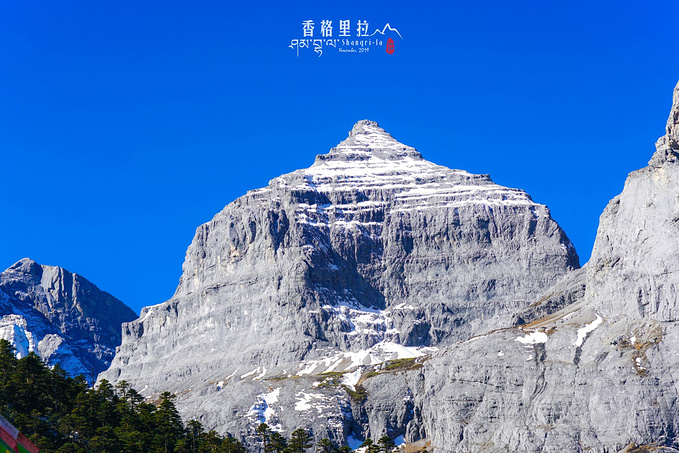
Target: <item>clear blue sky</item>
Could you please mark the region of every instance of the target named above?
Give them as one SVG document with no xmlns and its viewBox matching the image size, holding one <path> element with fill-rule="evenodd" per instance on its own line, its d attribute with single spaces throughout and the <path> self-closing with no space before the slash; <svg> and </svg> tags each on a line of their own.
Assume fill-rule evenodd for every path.
<svg viewBox="0 0 679 453">
<path fill-rule="evenodd" d="M 679 69 L 678 1 L 498 1 L 400 2 L 283 2 L 67 1 L 1 2 L 0 11 L 0 267 L 4 268 L 25 256 L 81 274 L 137 310 L 170 298 L 178 281 L 185 252 L 197 228 L 234 199 L 280 174 L 307 166 L 343 138 L 356 120 L 374 119 L 399 140 L 417 148 L 429 161 L 490 176 L 498 183 L 527 190 L 535 200 L 548 205 L 577 248 L 583 264 L 589 258 L 600 214 L 608 201 L 621 191 L 627 173 L 644 166 L 654 151 L 653 142 L 662 135 Z M 286 45 L 302 34 L 302 20 L 367 20 L 371 26 L 388 22 L 401 33 L 393 56 L 374 48 L 368 54 L 301 53 L 299 57 Z"/>
</svg>

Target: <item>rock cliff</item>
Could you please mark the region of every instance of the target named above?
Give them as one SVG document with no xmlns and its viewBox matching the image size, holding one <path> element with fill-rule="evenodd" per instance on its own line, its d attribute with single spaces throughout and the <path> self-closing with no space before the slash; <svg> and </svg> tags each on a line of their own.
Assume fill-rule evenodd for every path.
<svg viewBox="0 0 679 453">
<path fill-rule="evenodd" d="M 486 451 L 585 451 L 598 452 L 623 451 L 679 451 L 678 383 L 679 377 L 679 329 L 677 325 L 679 272 L 679 161 L 676 157 L 679 150 L 679 88 L 678 84 L 665 136 L 656 142 L 657 149 L 648 166 L 629 175 L 622 193 L 610 202 L 602 215 L 591 259 L 585 268 L 561 282 L 560 294 L 577 294 L 572 303 L 553 306 L 557 311 L 546 310 L 543 317 L 518 327 L 508 328 L 469 339 L 438 353 L 408 380 L 420 382 L 413 406 L 419 408 L 418 432 L 441 451 L 451 452 Z M 382 411 L 376 409 L 370 418 L 378 420 Z M 402 380 L 391 380 L 390 385 L 397 385 Z M 582 288 L 583 271 L 586 289 Z"/>
<path fill-rule="evenodd" d="M 108 367 L 121 340 L 120 325 L 135 318 L 136 314 L 119 300 L 103 291 L 79 275 L 58 267 L 41 265 L 25 257 L 0 274 L 0 337 L 8 340 L 15 346 L 18 356 L 24 356 L 30 352 L 37 352 L 49 366 L 58 364 L 72 375 L 83 374 L 90 380 Z"/>
</svg>

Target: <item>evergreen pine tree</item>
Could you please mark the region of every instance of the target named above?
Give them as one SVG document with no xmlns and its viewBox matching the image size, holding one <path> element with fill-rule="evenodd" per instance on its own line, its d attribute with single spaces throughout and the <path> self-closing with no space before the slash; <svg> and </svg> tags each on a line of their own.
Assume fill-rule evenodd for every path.
<svg viewBox="0 0 679 453">
<path fill-rule="evenodd" d="M 210 432 L 201 432 L 199 436 L 200 440 L 199 445 L 198 452 L 203 453 L 216 453 L 220 452 L 223 445 L 225 441 L 213 430 L 208 431 Z"/>
<path fill-rule="evenodd" d="M 371 438 L 367 438 L 361 445 L 361 448 L 365 447 L 366 448 L 365 453 L 379 453 L 380 450 L 377 444 L 374 443 Z"/>
<path fill-rule="evenodd" d="M 200 443 L 200 435 L 203 431 L 203 427 L 201 423 L 194 419 L 187 422 L 187 444 L 191 453 L 197 453 L 199 449 Z"/>
<path fill-rule="evenodd" d="M 246 453 L 247 451 L 241 443 L 237 440 L 227 434 L 220 448 L 219 453 Z"/>
<path fill-rule="evenodd" d="M 385 453 L 390 453 L 394 450 L 395 446 L 395 444 L 393 440 L 388 436 L 384 436 L 379 439 L 378 443 L 379 451 Z"/>
<path fill-rule="evenodd" d="M 174 396 L 168 392 L 163 392 L 160 396 L 161 400 L 155 413 L 154 418 L 158 428 L 158 434 L 161 444 L 164 448 L 164 453 L 169 453 L 174 451 L 174 447 L 184 434 L 184 429 L 181 418 L 173 402 Z"/>
<path fill-rule="evenodd" d="M 326 438 L 320 440 L 317 444 L 319 453 L 333 453 L 338 451 L 337 447 L 330 439 Z"/>
<path fill-rule="evenodd" d="M 270 442 L 268 446 L 268 452 L 275 453 L 283 453 L 287 449 L 288 445 L 287 441 L 280 433 L 276 432 L 272 432 L 270 438 Z"/>
<path fill-rule="evenodd" d="M 311 448 L 313 445 L 311 433 L 301 427 L 293 432 L 288 444 L 290 453 L 304 453 L 306 449 Z"/>
<path fill-rule="evenodd" d="M 270 439 L 272 432 L 268 424 L 266 423 L 262 423 L 255 429 L 256 436 L 259 437 L 262 443 L 262 448 L 264 452 L 269 451 Z"/>
</svg>

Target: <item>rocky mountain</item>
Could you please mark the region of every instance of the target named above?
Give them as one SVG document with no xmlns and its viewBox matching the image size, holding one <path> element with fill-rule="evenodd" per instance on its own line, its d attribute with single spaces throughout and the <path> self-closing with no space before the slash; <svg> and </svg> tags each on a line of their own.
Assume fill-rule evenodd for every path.
<svg viewBox="0 0 679 453">
<path fill-rule="evenodd" d="M 199 417 L 206 426 L 247 437 L 262 420 L 284 431 L 307 425 L 317 434 L 344 441 L 374 433 L 380 425 L 368 420 L 359 383 L 362 373 L 386 361 L 399 359 L 418 368 L 429 353 L 476 334 L 511 324 L 514 317 L 566 274 L 580 266 L 574 247 L 544 205 L 533 202 L 526 192 L 495 185 L 488 176 L 449 169 L 425 160 L 415 149 L 399 142 L 372 121 L 356 122 L 347 139 L 316 159 L 313 166 L 272 179 L 267 187 L 248 192 L 199 228 L 186 254 L 181 280 L 174 296 L 166 303 L 144 308 L 139 319 L 123 325 L 123 339 L 110 369 L 99 377 L 114 381 L 126 380 L 147 395 L 166 389 L 178 393 L 178 405 L 185 417 Z M 407 403 L 397 423 L 388 430 L 392 436 L 423 437 L 405 429 L 413 413 L 414 395 L 407 392 L 397 396 Z"/>
<path fill-rule="evenodd" d="M 656 151 L 646 168 L 630 173 L 622 193 L 610 202 L 602 215 L 591 259 L 582 271 L 570 273 L 534 305 L 539 315 L 546 315 L 529 323 L 477 336 L 440 351 L 419 370 L 393 375 L 382 374 L 366 380 L 367 402 L 363 406 L 373 434 L 398 430 L 400 421 L 393 415 L 413 408 L 413 419 L 405 423 L 411 441 L 424 436 L 442 452 L 514 451 L 571 451 L 612 452 L 679 451 L 679 386 L 679 328 L 677 324 L 679 305 L 679 216 L 679 88 L 677 84 L 665 135 L 656 144 Z M 413 394 L 412 402 L 406 403 L 399 399 L 402 394 Z M 390 399 L 389 392 L 400 396 Z"/>
<path fill-rule="evenodd" d="M 120 327 L 122 323 L 137 318 L 136 314 L 118 299 L 103 291 L 79 275 L 58 267 L 41 265 L 25 257 L 0 274 L 0 337 L 8 340 L 15 346 L 18 356 L 24 356 L 32 351 L 38 353 L 48 365 L 58 364 L 72 375 L 83 374 L 89 379 L 108 367 L 121 340 Z"/>
</svg>

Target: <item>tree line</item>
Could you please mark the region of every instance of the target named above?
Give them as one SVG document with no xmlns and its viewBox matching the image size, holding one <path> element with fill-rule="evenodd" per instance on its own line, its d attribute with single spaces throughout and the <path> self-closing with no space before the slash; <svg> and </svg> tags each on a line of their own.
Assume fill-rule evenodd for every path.
<svg viewBox="0 0 679 453">
<path fill-rule="evenodd" d="M 310 432 L 304 429 L 300 428 L 292 432 L 291 436 L 288 440 L 278 432 L 273 430 L 265 423 L 261 423 L 256 429 L 256 434 L 261 443 L 261 448 L 264 452 L 271 453 L 303 453 L 307 450 L 315 446 L 318 453 L 350 453 L 352 450 L 348 445 L 338 446 L 329 439 L 325 438 L 320 440 L 314 446 L 314 439 Z M 376 443 L 369 438 L 362 443 L 361 447 L 365 447 L 365 453 L 391 453 L 396 447 L 394 442 L 389 436 L 384 436 Z"/>
<path fill-rule="evenodd" d="M 124 380 L 114 386 L 104 380 L 91 389 L 83 376 L 71 377 L 57 364 L 50 370 L 36 353 L 31 353 L 20 359 L 16 358 L 13 346 L 6 340 L 0 338 L 0 413 L 45 453 L 134 453 L 138 452 L 167 453 L 248 453 L 247 448 L 230 434 L 223 436 L 212 430 L 206 432 L 200 421 L 191 420 L 184 424 L 174 404 L 174 395 L 164 391 L 156 401 L 149 402 Z M 314 446 L 319 453 L 348 453 L 352 450 L 347 446 L 338 446 L 328 439 L 320 439 L 315 446 L 311 432 L 301 428 L 294 431 L 288 439 L 262 422 L 256 429 L 257 449 L 269 453 L 304 453 Z M 375 443 L 369 439 L 363 442 L 367 453 L 390 453 L 394 448 L 394 442 L 386 435 Z"/>
</svg>

